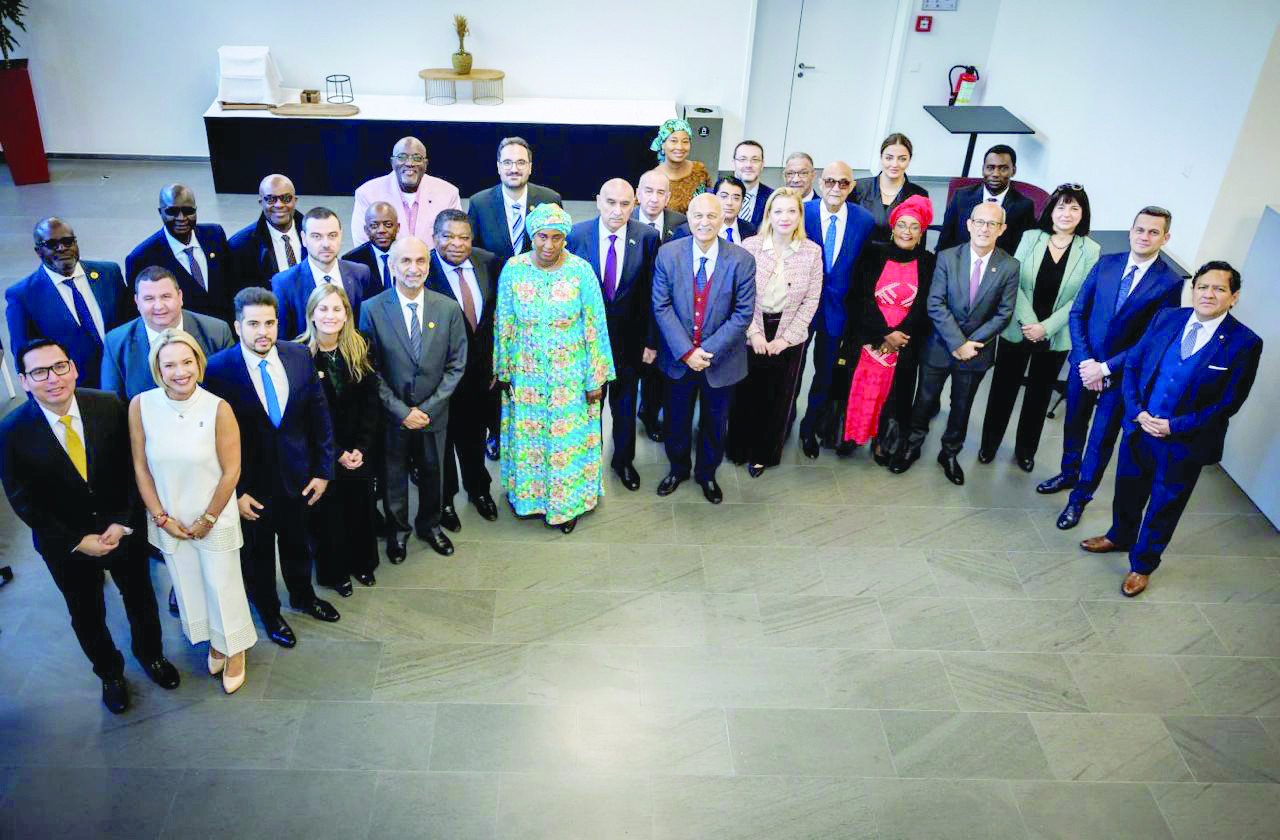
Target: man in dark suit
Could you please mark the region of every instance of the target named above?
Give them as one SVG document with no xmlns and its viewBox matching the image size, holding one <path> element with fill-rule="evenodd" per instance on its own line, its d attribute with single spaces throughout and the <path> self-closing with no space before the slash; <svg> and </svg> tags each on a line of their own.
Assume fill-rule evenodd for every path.
<svg viewBox="0 0 1280 840">
<path fill-rule="evenodd" d="M 658 234 L 660 244 L 670 241 L 676 229 L 687 222 L 685 215 L 667 208 L 670 197 L 670 180 L 659 168 L 645 171 L 637 183 L 637 206 L 631 217 L 649 227 Z M 644 426 L 647 437 L 656 442 L 662 442 L 663 436 L 660 420 L 664 377 L 654 364 L 645 364 L 640 375 L 640 397 L 637 415 Z"/>
<path fill-rule="evenodd" d="M 364 229 L 367 241 L 343 255 L 343 260 L 362 264 L 368 268 L 373 279 L 370 295 L 393 287 L 394 283 L 389 269 L 390 247 L 398 237 L 400 225 L 395 208 L 387 202 L 378 201 L 371 204 L 364 216 Z"/>
<path fill-rule="evenodd" d="M 762 145 L 754 140 L 743 140 L 735 147 L 733 157 L 733 175 L 742 182 L 744 194 L 741 205 L 733 213 L 743 221 L 749 223 L 753 230 L 758 229 L 764 219 L 765 205 L 773 190 L 759 181 L 764 167 L 764 154 Z"/>
<path fill-rule="evenodd" d="M 738 211 L 742 204 L 746 188 L 740 179 L 734 176 L 722 176 L 715 184 L 712 191 L 720 201 L 724 211 L 724 218 L 719 237 L 737 245 L 757 232 L 757 227 L 749 221 L 740 218 Z M 672 240 L 690 236 L 689 226 L 687 222 L 675 228 Z"/>
<path fill-rule="evenodd" d="M 525 218 L 531 209 L 545 202 L 562 204 L 561 196 L 553 190 L 530 182 L 532 171 L 532 151 L 527 141 L 519 137 L 509 137 L 501 140 L 498 147 L 497 167 L 501 184 L 476 193 L 469 198 L 468 212 L 472 225 L 476 246 L 492 252 L 499 261 L 499 270 L 511 256 L 528 251 L 531 245 L 525 231 Z"/>
<path fill-rule="evenodd" d="M 114 395 L 100 391 L 76 388 L 77 366 L 63 347 L 51 339 L 39 338 L 27 342 L 16 355 L 21 384 L 31 397 L 0 421 L 0 478 L 15 513 L 31 528 L 35 545 L 65 599 L 75 636 L 102 683 L 102 702 L 117 715 L 129 706 L 123 658 L 114 644 L 106 622 L 104 570 L 109 571 L 123 600 L 130 627 L 133 652 L 151 679 L 166 690 L 178 687 L 179 674 L 163 655 L 160 623 L 149 571 L 146 529 L 134 479 L 126 405 Z"/>
<path fill-rule="evenodd" d="M 1034 226 L 1036 221 L 1033 202 L 1009 185 L 1016 172 L 1016 152 L 1009 146 L 1001 144 L 990 148 L 984 157 L 983 168 L 983 182 L 956 191 L 946 209 L 937 248 L 938 252 L 969 241 L 967 222 L 973 207 L 980 203 L 993 203 L 1003 207 L 1005 214 L 1005 230 L 995 245 L 1010 255 L 1015 253 L 1023 233 Z"/>
<path fill-rule="evenodd" d="M 159 213 L 163 227 L 141 243 L 126 257 L 125 276 L 129 283 L 145 268 L 156 265 L 169 269 L 178 280 L 183 293 L 186 309 L 230 321 L 234 320 L 233 299 L 239 286 L 234 265 L 223 228 L 217 224 L 198 225 L 195 194 L 185 185 L 171 184 L 161 190 L 159 198 Z"/>
<path fill-rule="evenodd" d="M 105 334 L 130 318 L 127 290 L 118 265 L 111 262 L 81 261 L 77 239 L 71 227 L 61 219 L 50 217 L 40 221 L 33 230 L 35 249 L 42 266 L 4 291 L 11 348 L 15 355 L 30 340 L 45 338 L 58 342 L 66 349 L 80 374 L 82 387 L 98 388 Z"/>
<path fill-rule="evenodd" d="M 723 222 L 723 207 L 714 194 L 695 195 L 687 211 L 692 237 L 667 243 L 659 249 L 653 274 L 652 306 L 660 337 L 657 364 L 666 377 L 665 444 L 671 470 L 656 488 L 659 496 L 669 495 L 690 476 L 694 403 L 700 403 L 697 459 L 694 476 L 709 503 L 719 504 L 724 497 L 714 475 L 723 457 L 729 408 L 734 385 L 747 375 L 746 330 L 755 311 L 755 260 L 742 247 L 721 240 L 718 234 Z"/>
<path fill-rule="evenodd" d="M 297 209 L 297 195 L 292 181 L 281 174 L 271 174 L 262 179 L 259 188 L 259 205 L 263 209 L 257 220 L 231 236 L 228 243 L 238 277 L 237 282 L 240 287 L 252 285 L 269 288 L 271 278 L 306 258 L 307 252 L 301 237 L 302 214 Z"/>
<path fill-rule="evenodd" d="M 1160 250 L 1168 240 L 1171 214 L 1161 207 L 1146 207 L 1138 213 L 1130 230 L 1130 253 L 1102 256 L 1091 270 L 1074 300 L 1069 318 L 1072 343 L 1069 359 L 1061 471 L 1035 488 L 1043 495 L 1071 489 L 1071 495 L 1056 524 L 1060 530 L 1075 527 L 1098 486 L 1110 460 L 1121 425 L 1123 410 L 1122 376 L 1127 352 L 1140 341 L 1158 310 L 1179 306 L 1183 281 L 1180 275 L 1160 257 Z"/>
<path fill-rule="evenodd" d="M 443 461 L 443 503 L 440 524 L 450 531 L 459 532 L 461 525 L 453 500 L 459 489 L 459 468 L 461 472 L 461 486 L 482 517 L 490 522 L 496 520 L 499 511 L 489 491 L 491 479 L 485 464 L 485 430 L 491 411 L 496 300 L 496 260 L 490 252 L 474 248 L 469 217 L 461 210 L 447 209 L 436 216 L 433 238 L 435 243 L 426 284 L 427 289 L 454 301 L 462 313 L 466 332 L 466 369 L 450 398 Z"/>
<path fill-rule="evenodd" d="M 606 319 L 616 379 L 604 385 L 612 419 L 613 453 L 611 465 L 627 490 L 638 491 L 640 478 L 634 466 L 635 450 L 637 388 L 641 371 L 655 361 L 657 336 L 652 314 L 652 276 L 659 240 L 656 230 L 630 218 L 635 202 L 635 193 L 625 179 L 611 179 L 602 186 L 596 200 L 599 216 L 574 225 L 566 241 L 570 252 L 588 261 L 600 282 L 606 310 Z"/>
<path fill-rule="evenodd" d="M 823 248 L 824 276 L 819 306 L 811 327 L 813 371 L 805 414 L 800 424 L 800 440 L 804 456 L 815 460 L 819 455 L 819 425 L 829 400 L 836 357 L 847 317 L 846 298 L 851 287 L 853 271 L 859 255 L 874 228 L 874 218 L 863 208 L 848 201 L 855 183 L 851 167 L 843 161 L 836 161 L 824 168 L 820 182 L 821 202 L 806 203 L 804 210 L 806 236 Z M 828 445 L 834 446 L 837 441 L 829 440 Z"/>
<path fill-rule="evenodd" d="M 317 597 L 311 581 L 313 560 L 307 539 L 306 518 L 309 509 L 324 493 L 332 477 L 336 457 L 331 415 L 309 349 L 295 342 L 278 342 L 278 306 L 274 294 L 259 287 L 246 287 L 234 297 L 235 328 L 240 344 L 211 356 L 206 369 L 206 388 L 229 403 L 239 424 L 242 458 L 237 492 L 244 537 L 241 562 L 246 589 L 272 642 L 291 649 L 297 638 L 283 617 L 276 584 L 276 549 L 278 540 L 280 565 L 292 608 L 322 621 L 335 622 L 341 617 L 331 604 Z"/>
<path fill-rule="evenodd" d="M 342 229 L 339 217 L 327 207 L 312 208 L 303 218 L 302 230 L 308 253 L 307 258 L 272 278 L 270 286 L 280 306 L 279 330 L 290 342 L 306 331 L 306 304 L 315 289 L 326 284 L 341 284 L 351 303 L 353 317 L 357 322 L 363 301 L 377 293 L 378 288 L 366 266 L 339 258 L 342 238 Z"/>
<path fill-rule="evenodd" d="M 234 346 L 236 342 L 231 329 L 224 321 L 197 313 L 184 311 L 182 294 L 177 280 L 169 270 L 158 266 L 145 268 L 134 280 L 134 298 L 139 316 L 107 333 L 101 369 L 101 387 L 116 394 L 127 401 L 138 394 L 156 387 L 150 368 L 149 355 L 151 342 L 165 329 L 181 329 L 192 335 L 208 358 L 217 352 Z"/>
<path fill-rule="evenodd" d="M 443 505 L 441 465 L 449 419 L 449 402 L 465 372 L 467 361 L 467 331 L 464 315 L 458 303 L 425 287 L 432 260 L 425 243 L 415 237 L 401 237 L 392 247 L 390 264 L 397 285 L 371 299 L 361 313 L 360 330 L 370 341 L 371 359 L 379 375 L 378 392 L 384 409 L 384 462 L 382 486 L 388 529 L 387 557 L 394 565 L 405 561 L 410 530 L 408 500 L 409 463 L 414 463 L 419 502 L 414 524 L 419 537 L 444 557 L 453 554 L 453 545 L 440 526 Z"/>
<path fill-rule="evenodd" d="M 1123 381 L 1124 405 L 1123 415 L 1124 435 L 1117 468 L 1112 527 L 1106 535 L 1082 540 L 1081 548 L 1094 553 L 1128 550 L 1131 569 L 1122 582 L 1121 593 L 1132 598 L 1143 591 L 1166 550 L 1203 467 L 1220 461 L 1229 421 L 1249 396 L 1257 371 L 1264 342 L 1228 312 L 1239 300 L 1241 277 L 1227 262 L 1215 261 L 1203 265 L 1192 282 L 1192 309 L 1166 309 L 1158 313 L 1140 343 L 1127 354 Z"/>
<path fill-rule="evenodd" d="M 938 461 L 949 481 L 963 486 L 965 474 L 956 459 L 966 436 L 973 399 L 985 373 L 994 361 L 997 335 L 1009 324 L 1014 312 L 1019 279 L 1019 262 L 995 245 L 1003 227 L 1004 210 L 996 204 L 979 204 L 973 208 L 968 223 L 970 242 L 939 253 L 928 297 L 928 312 L 934 328 L 925 345 L 907 439 L 890 464 L 891 473 L 902 474 L 918 459 L 931 421 L 940 409 L 941 391 L 949 376 L 951 380 L 950 409 Z"/>
</svg>

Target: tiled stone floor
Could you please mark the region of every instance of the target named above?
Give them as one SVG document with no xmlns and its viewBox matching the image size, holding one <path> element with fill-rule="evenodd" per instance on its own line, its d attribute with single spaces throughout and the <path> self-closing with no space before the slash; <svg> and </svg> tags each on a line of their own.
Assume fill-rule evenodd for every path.
<svg viewBox="0 0 1280 840">
<path fill-rule="evenodd" d="M 729 466 L 720 471 L 727 502 L 714 509 L 689 484 L 665 501 L 652 494 L 664 464 L 657 445 L 639 443 L 640 494 L 610 483 L 607 500 L 568 537 L 507 515 L 490 525 L 466 508 L 456 556 L 440 559 L 417 541 L 406 565 L 378 569 L 378 585 L 339 602 L 344 619 L 334 626 L 292 617 L 301 642 L 290 652 L 262 642 L 250 652 L 248 685 L 230 699 L 201 672 L 204 650 L 189 647 L 163 608 L 167 649 L 185 679 L 174 693 L 158 690 L 129 662 L 134 708 L 115 718 L 98 703 L 99 688 L 69 631 L 63 605 L 19 522 L 0 504 L 0 550 L 18 579 L 0 592 L 0 837 L 524 838 L 757 838 L 761 840 L 865 838 L 1273 838 L 1280 834 L 1280 538 L 1222 472 L 1207 469 L 1161 571 L 1138 602 L 1119 597 L 1122 558 L 1085 556 L 1074 544 L 1108 524 L 1110 480 L 1078 529 L 1063 535 L 1052 526 L 1059 502 L 1032 493 L 1060 449 L 1060 422 L 1050 421 L 1035 476 L 1013 468 L 1007 446 L 991 467 L 962 456 L 970 483 L 952 488 L 928 456 L 901 478 L 874 467 L 864 455 L 807 463 L 789 446 L 785 465 L 756 480 Z M 52 185 L 18 189 L 0 180 L 0 284 L 31 270 L 29 229 L 37 216 L 57 211 L 74 223 L 87 257 L 119 259 L 156 224 L 152 201 L 161 182 L 177 178 L 195 186 L 203 219 L 234 229 L 254 216 L 251 197 L 214 195 L 202 164 L 56 162 Z M 118 599 L 109 593 L 112 626 L 122 647 L 128 642 Z M 158 598 L 168 591 L 164 570 L 155 570 Z"/>
</svg>

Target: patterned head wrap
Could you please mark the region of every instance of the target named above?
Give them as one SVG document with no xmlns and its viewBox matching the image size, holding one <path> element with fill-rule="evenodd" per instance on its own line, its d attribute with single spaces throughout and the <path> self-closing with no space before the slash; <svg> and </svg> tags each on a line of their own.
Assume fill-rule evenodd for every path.
<svg viewBox="0 0 1280 840">
<path fill-rule="evenodd" d="M 650 145 L 650 149 L 656 152 L 658 161 L 661 162 L 665 160 L 665 155 L 662 149 L 662 145 L 671 134 L 677 131 L 683 131 L 692 139 L 694 133 L 689 123 L 683 119 L 673 118 L 665 121 L 659 129 L 657 135 Z"/>
<path fill-rule="evenodd" d="M 572 225 L 572 219 L 569 213 L 558 205 L 551 202 L 546 202 L 535 207 L 526 217 L 525 227 L 530 239 L 539 231 L 548 228 L 556 229 L 567 236 Z"/>
<path fill-rule="evenodd" d="M 933 220 L 933 212 L 931 202 L 927 196 L 914 195 L 910 197 L 894 208 L 889 217 L 889 228 L 894 227 L 899 218 L 905 215 L 913 217 L 919 222 L 922 229 L 927 230 Z"/>
</svg>

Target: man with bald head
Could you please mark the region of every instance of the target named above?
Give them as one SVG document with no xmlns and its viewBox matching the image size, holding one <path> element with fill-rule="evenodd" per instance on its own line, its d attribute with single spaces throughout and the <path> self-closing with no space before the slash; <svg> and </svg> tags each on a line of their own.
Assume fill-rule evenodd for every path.
<svg viewBox="0 0 1280 840">
<path fill-rule="evenodd" d="M 11 350 L 16 355 L 29 341 L 41 338 L 56 341 L 64 347 L 79 372 L 78 384 L 83 387 L 98 388 L 106 332 L 130 319 L 128 291 L 118 265 L 112 262 L 81 261 L 78 241 L 70 225 L 55 216 L 40 221 L 33 230 L 34 247 L 42 263 L 30 275 L 9 287 L 5 293 Z"/>
<path fill-rule="evenodd" d="M 366 214 L 372 204 L 381 201 L 391 205 L 398 218 L 399 230 L 397 237 L 415 236 L 430 248 L 433 244 L 433 228 L 436 215 L 444 209 L 462 209 L 458 188 L 442 179 L 426 174 L 428 161 L 426 146 L 416 138 L 407 136 L 398 140 L 390 154 L 391 172 L 365 182 L 356 191 L 350 226 L 354 242 L 358 246 L 370 239 L 365 229 Z"/>
<path fill-rule="evenodd" d="M 399 235 L 400 227 L 399 220 L 394 207 L 389 203 L 382 201 L 376 201 L 365 210 L 363 231 L 367 241 L 343 255 L 343 260 L 359 263 L 366 266 L 369 270 L 375 286 L 382 290 L 390 289 L 395 285 L 389 269 L 390 249 Z"/>
<path fill-rule="evenodd" d="M 126 259 L 125 276 L 130 284 L 145 267 L 156 266 L 168 269 L 178 281 L 186 309 L 219 318 L 231 324 L 234 320 L 233 297 L 240 287 L 223 228 L 215 224 L 197 224 L 196 198 L 190 188 L 181 184 L 169 184 L 160 191 L 158 211 L 163 227 L 132 250 Z"/>
<path fill-rule="evenodd" d="M 602 185 L 596 199 L 598 216 L 575 224 L 566 241 L 570 252 L 589 261 L 600 283 L 606 309 L 607 327 L 617 379 L 605 384 L 612 420 L 613 452 L 611 466 L 627 490 L 636 491 L 641 481 L 634 465 L 637 391 L 640 374 L 655 359 L 657 336 L 652 317 L 651 298 L 653 264 L 660 242 L 658 232 L 631 217 L 636 205 L 636 194 L 626 179 L 614 178 Z"/>
<path fill-rule="evenodd" d="M 270 288 L 272 277 L 304 260 L 307 255 L 305 243 L 301 239 L 302 214 L 297 210 L 297 195 L 292 181 L 282 174 L 270 174 L 259 183 L 258 198 L 261 214 L 254 222 L 232 235 L 227 244 L 234 260 L 240 287 L 252 285 Z"/>
<path fill-rule="evenodd" d="M 392 564 L 404 563 L 410 531 L 408 487 L 410 463 L 414 464 L 419 506 L 413 523 L 418 535 L 439 555 L 452 555 L 454 546 L 441 528 L 442 502 L 442 467 L 450 399 L 462 378 L 467 364 L 467 327 L 462 308 L 455 301 L 425 287 L 431 266 L 431 253 L 423 241 L 411 235 L 400 238 L 391 246 L 389 263 L 395 286 L 364 302 L 358 326 L 370 343 L 370 359 L 379 375 L 378 390 L 384 414 L 382 493 L 388 531 L 387 554 Z"/>
</svg>

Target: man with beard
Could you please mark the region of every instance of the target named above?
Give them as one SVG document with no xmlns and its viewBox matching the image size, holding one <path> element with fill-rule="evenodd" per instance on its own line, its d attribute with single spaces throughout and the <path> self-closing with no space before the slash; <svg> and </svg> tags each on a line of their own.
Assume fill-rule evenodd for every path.
<svg viewBox="0 0 1280 840">
<path fill-rule="evenodd" d="M 390 204 L 398 216 L 400 232 L 396 236 L 414 236 L 424 241 L 430 248 L 432 241 L 432 232 L 436 215 L 444 209 L 461 209 L 459 190 L 449 182 L 426 174 L 428 160 L 425 145 L 415 137 L 407 136 L 399 140 L 393 148 L 390 159 L 392 172 L 366 182 L 356 189 L 351 225 L 354 244 L 359 245 L 370 239 L 364 227 L 366 213 L 373 203 L 380 201 Z"/>
<path fill-rule="evenodd" d="M 286 340 L 294 340 L 306 330 L 306 303 L 316 287 L 328 284 L 339 285 L 345 290 L 352 307 L 351 318 L 358 321 L 362 301 L 378 292 L 365 265 L 338 259 L 342 235 L 340 220 L 333 211 L 321 206 L 309 211 L 303 219 L 302 227 L 309 254 L 306 260 L 274 277 L 270 283 L 279 303 L 279 330 Z"/>
</svg>

